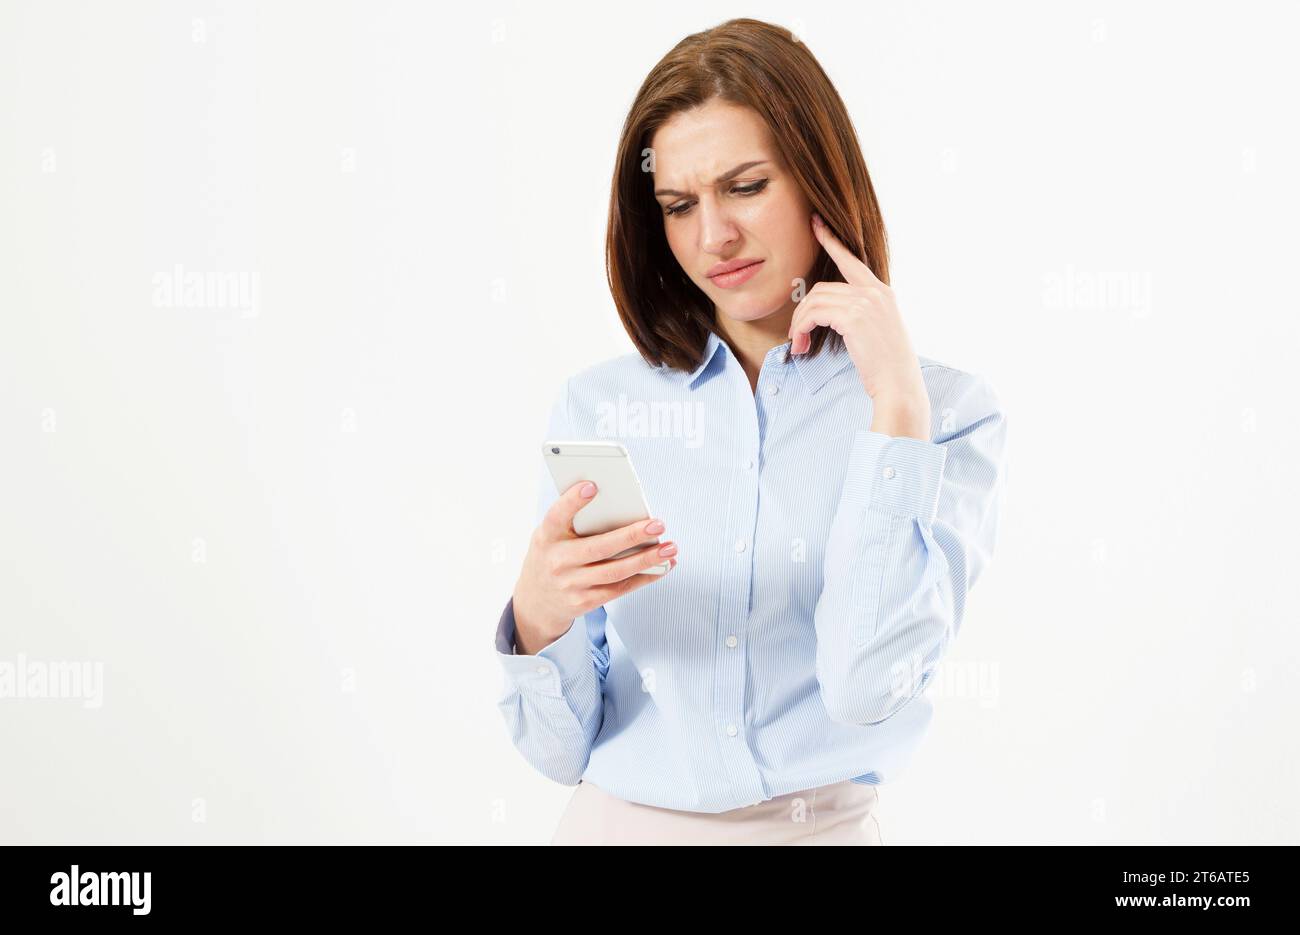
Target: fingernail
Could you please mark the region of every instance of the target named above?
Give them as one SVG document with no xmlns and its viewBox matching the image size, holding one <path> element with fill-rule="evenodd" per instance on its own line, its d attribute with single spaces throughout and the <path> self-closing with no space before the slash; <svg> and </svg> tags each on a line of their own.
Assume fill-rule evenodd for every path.
<svg viewBox="0 0 1300 935">
<path fill-rule="evenodd" d="M 658 520 L 654 520 L 645 527 L 645 531 L 650 534 L 658 534 L 664 531 L 665 527 L 662 521 Z"/>
<path fill-rule="evenodd" d="M 677 546 L 675 544 L 669 543 L 660 548 L 658 554 L 664 556 L 670 556 L 676 554 L 677 550 Z"/>
<path fill-rule="evenodd" d="M 596 490 L 594 483 L 588 482 L 580 489 L 580 497 L 589 498 L 595 494 Z"/>
</svg>

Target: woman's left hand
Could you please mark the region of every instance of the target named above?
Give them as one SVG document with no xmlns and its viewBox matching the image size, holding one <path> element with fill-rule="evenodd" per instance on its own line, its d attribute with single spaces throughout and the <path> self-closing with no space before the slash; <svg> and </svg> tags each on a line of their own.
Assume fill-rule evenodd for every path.
<svg viewBox="0 0 1300 935">
<path fill-rule="evenodd" d="M 930 403 L 918 360 L 910 342 L 890 286 L 877 278 L 869 266 L 852 253 L 827 227 L 815 212 L 811 222 L 814 234 L 843 275 L 845 282 L 818 282 L 794 309 L 790 331 L 793 354 L 805 353 L 810 347 L 809 332 L 819 325 L 829 326 L 841 335 L 875 411 L 872 428 L 929 440 Z"/>
</svg>

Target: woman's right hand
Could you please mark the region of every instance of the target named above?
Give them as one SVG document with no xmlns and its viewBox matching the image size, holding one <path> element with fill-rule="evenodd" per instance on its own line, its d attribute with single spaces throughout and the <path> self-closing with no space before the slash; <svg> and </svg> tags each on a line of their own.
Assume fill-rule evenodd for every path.
<svg viewBox="0 0 1300 935">
<path fill-rule="evenodd" d="M 670 568 L 675 566 L 676 544 L 671 542 L 653 543 L 653 539 L 665 531 L 661 520 L 644 520 L 600 534 L 580 537 L 573 529 L 573 516 L 595 496 L 595 483 L 580 480 L 556 499 L 534 532 L 513 595 L 517 649 L 522 654 L 533 654 L 565 634 L 576 618 L 618 597 L 658 580 L 662 576 L 643 572 L 669 558 Z M 628 548 L 649 542 L 649 546 L 616 561 L 609 558 Z"/>
</svg>

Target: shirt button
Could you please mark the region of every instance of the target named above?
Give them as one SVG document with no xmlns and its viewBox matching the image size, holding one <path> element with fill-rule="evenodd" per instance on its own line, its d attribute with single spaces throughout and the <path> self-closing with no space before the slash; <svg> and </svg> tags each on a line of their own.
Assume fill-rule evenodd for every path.
<svg viewBox="0 0 1300 935">
<path fill-rule="evenodd" d="M 726 645 L 731 648 L 738 646 L 738 641 L 736 635 L 729 635 L 726 639 Z"/>
<path fill-rule="evenodd" d="M 745 551 L 746 547 L 746 542 L 742 539 L 738 539 L 734 545 L 735 551 L 739 553 Z"/>
<path fill-rule="evenodd" d="M 536 667 L 537 674 L 542 675 L 548 674 L 548 669 L 545 665 L 540 665 Z"/>
<path fill-rule="evenodd" d="M 766 393 L 770 396 L 775 395 L 779 392 L 779 386 L 776 384 L 769 384 L 766 389 Z"/>
<path fill-rule="evenodd" d="M 891 466 L 886 466 L 882 472 L 883 477 L 887 479 L 893 478 L 896 473 L 895 469 Z"/>
<path fill-rule="evenodd" d="M 743 466 L 745 470 L 751 470 L 754 466 L 754 461 L 751 459 L 744 461 Z"/>
<path fill-rule="evenodd" d="M 728 735 L 733 737 L 737 735 L 738 730 L 735 724 L 729 724 L 726 729 Z"/>
</svg>

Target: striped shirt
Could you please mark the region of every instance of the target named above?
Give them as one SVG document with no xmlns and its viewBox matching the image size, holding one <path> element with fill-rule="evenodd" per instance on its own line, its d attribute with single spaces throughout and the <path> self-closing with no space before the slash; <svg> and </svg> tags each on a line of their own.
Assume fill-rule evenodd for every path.
<svg viewBox="0 0 1300 935">
<path fill-rule="evenodd" d="M 513 603 L 508 601 L 497 627 L 494 646 L 505 676 L 498 704 L 514 745 L 533 767 L 556 782 L 574 786 L 583 778 L 622 800 L 712 814 L 845 779 L 868 783 L 888 782 L 908 763 L 933 714 L 925 688 L 961 626 L 969 592 L 992 558 L 1004 491 L 1006 416 L 986 379 L 918 357 L 932 407 L 930 442 L 872 432 L 872 403 L 845 348 L 783 359 L 789 342 L 767 352 L 754 390 L 729 345 L 711 333 L 703 362 L 691 373 L 650 365 L 633 352 L 570 376 L 555 399 L 546 433 L 540 440 L 616 440 L 628 448 L 651 509 L 679 548 L 676 567 L 659 579 L 578 618 L 564 635 L 532 656 L 514 653 Z M 537 521 L 559 496 L 543 463 Z"/>
</svg>

